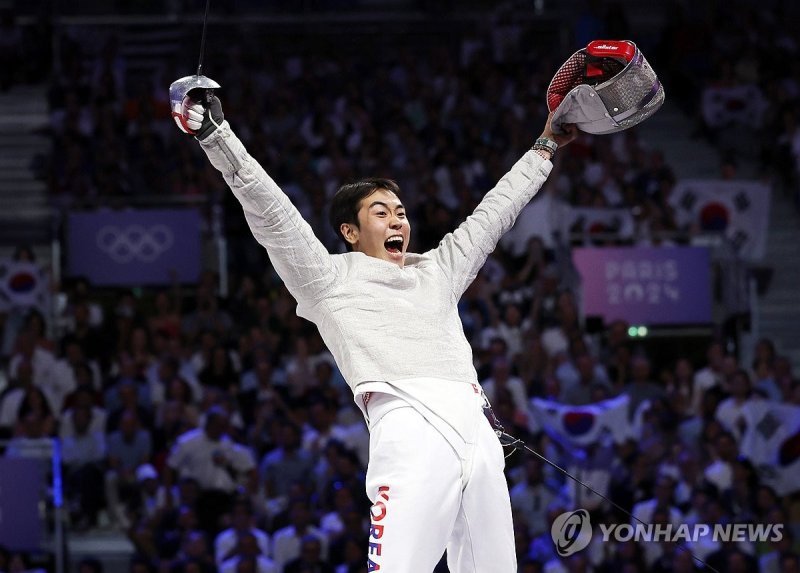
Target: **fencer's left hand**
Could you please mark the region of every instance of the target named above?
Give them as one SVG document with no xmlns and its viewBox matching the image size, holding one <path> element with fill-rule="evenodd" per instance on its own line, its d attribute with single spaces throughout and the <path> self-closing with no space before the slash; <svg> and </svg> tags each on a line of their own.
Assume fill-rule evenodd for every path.
<svg viewBox="0 0 800 573">
<path fill-rule="evenodd" d="M 556 144 L 560 147 L 566 146 L 577 137 L 579 131 L 575 124 L 564 124 L 560 126 L 564 132 L 563 134 L 554 134 L 552 127 L 552 120 L 553 112 L 550 112 L 547 119 L 544 129 L 540 137 L 546 138 L 556 142 Z"/>
</svg>

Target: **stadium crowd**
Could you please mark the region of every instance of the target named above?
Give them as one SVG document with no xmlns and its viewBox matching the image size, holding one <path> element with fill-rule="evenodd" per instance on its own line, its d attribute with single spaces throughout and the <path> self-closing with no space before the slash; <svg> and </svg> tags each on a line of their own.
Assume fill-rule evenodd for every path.
<svg viewBox="0 0 800 573">
<path fill-rule="evenodd" d="M 369 437 L 359 410 L 315 328 L 295 315 L 295 304 L 249 233 L 239 208 L 192 141 L 182 140 L 169 118 L 166 86 L 181 74 L 174 63 L 154 72 L 150 82 L 131 82 L 127 61 L 113 35 L 97 46 L 84 37 L 63 35 L 51 92 L 53 152 L 40 166 L 58 206 L 118 205 L 147 193 L 198 198 L 225 206 L 225 232 L 231 248 L 231 289 L 224 297 L 215 274 L 207 271 L 196 285 L 101 293 L 81 278 L 59 286 L 67 300 L 53 337 L 45 314 L 30 308 L 20 324 L 5 322 L 4 388 L 0 394 L 0 437 L 9 439 L 4 455 L 26 457 L 51 438 L 61 438 L 70 531 L 115 528 L 126 533 L 136 549 L 130 573 L 365 572 L 369 503 L 363 490 Z M 771 573 L 799 571 L 800 504 L 796 494 L 779 495 L 740 451 L 746 428 L 741 422 L 744 405 L 761 400 L 800 406 L 800 386 L 787 358 L 777 354 L 771 340 L 758 341 L 752 363 L 743 363 L 724 337 L 712 337 L 701 352 L 665 355 L 628 336 L 628 325 L 618 320 L 597 333 L 584 323 L 565 238 L 524 224 L 496 250 L 462 300 L 460 311 L 481 383 L 504 427 L 647 523 L 784 523 L 780 542 L 687 544 L 691 551 L 718 571 Z M 327 222 L 326 202 L 339 185 L 361 174 L 388 175 L 400 182 L 413 224 L 412 250 L 425 251 L 459 223 L 529 143 L 544 117 L 544 92 L 558 61 L 501 12 L 489 37 L 468 35 L 454 45 L 438 44 L 422 57 L 399 46 L 388 59 L 385 53 L 274 54 L 249 35 L 209 57 L 207 68 L 221 84 L 226 114 L 255 157 L 272 173 L 330 249 L 339 248 Z M 703 570 L 690 554 L 667 542 L 593 543 L 587 551 L 559 559 L 549 529 L 558 514 L 583 506 L 600 523 L 630 523 L 629 517 L 534 457 L 517 450 L 506 459 L 521 573 L 684 572 Z M 631 130 L 602 139 L 583 136 L 560 154 L 544 193 L 574 207 L 617 207 L 630 213 L 634 227 L 628 236 L 600 241 L 645 244 L 686 242 L 692 230 L 678 227 L 668 200 L 676 176 L 661 154 Z M 779 144 L 793 152 L 798 94 L 791 71 L 759 66 L 759 55 L 774 43 L 797 52 L 791 33 L 751 35 L 753 65 L 725 66 L 731 46 L 751 20 L 772 31 L 764 13 L 731 16 L 715 35 L 694 35 L 696 23 L 676 12 L 655 52 L 668 43 L 682 48 L 659 56 L 673 78 L 693 73 L 702 62 L 691 56 L 713 38 L 719 72 L 742 78 L 759 68 L 767 110 L 761 133 L 781 133 Z M 537 423 L 533 397 L 583 407 L 624 395 L 629 406 L 615 424 L 628 429 L 622 440 L 605 436 L 585 448 L 569 447 Z M 797 166 L 783 156 L 763 155 L 764 170 L 783 160 L 781 177 L 796 177 Z M 20 571 L 25 557 L 0 550 L 0 571 Z M 698 120 L 704 133 L 717 140 L 725 127 Z M 103 570 L 99 563 L 86 559 L 79 573 Z M 610 29 L 600 16 L 593 30 Z M 586 230 L 570 219 L 567 231 Z"/>
</svg>

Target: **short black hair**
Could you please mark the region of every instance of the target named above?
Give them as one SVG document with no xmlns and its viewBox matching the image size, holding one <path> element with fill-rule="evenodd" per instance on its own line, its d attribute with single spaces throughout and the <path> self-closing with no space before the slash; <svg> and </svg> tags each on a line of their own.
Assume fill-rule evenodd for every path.
<svg viewBox="0 0 800 573">
<path fill-rule="evenodd" d="M 393 180 L 385 178 L 365 178 L 355 182 L 342 185 L 335 194 L 332 200 L 330 211 L 330 223 L 336 235 L 344 241 L 349 252 L 353 247 L 345 240 L 340 228 L 342 224 L 347 223 L 358 227 L 358 213 L 361 201 L 379 189 L 390 191 L 400 198 L 400 189 L 398 184 Z"/>
</svg>

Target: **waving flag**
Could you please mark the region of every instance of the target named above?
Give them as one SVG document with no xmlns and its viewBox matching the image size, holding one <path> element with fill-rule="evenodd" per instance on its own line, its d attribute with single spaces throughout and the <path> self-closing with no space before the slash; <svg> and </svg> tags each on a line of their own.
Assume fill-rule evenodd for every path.
<svg viewBox="0 0 800 573">
<path fill-rule="evenodd" d="M 734 86 L 714 86 L 705 88 L 703 92 L 701 109 L 704 120 L 711 128 L 720 128 L 732 125 L 742 125 L 754 128 L 758 128 L 762 126 L 764 114 L 768 107 L 768 103 L 759 87 L 753 84 L 743 84 Z"/>
<path fill-rule="evenodd" d="M 43 312 L 47 311 L 50 302 L 49 289 L 49 280 L 46 270 L 36 263 L 10 260 L 1 260 L 0 265 L 0 308 L 14 307 L 27 308 L 34 307 Z"/>
<path fill-rule="evenodd" d="M 800 414 L 800 407 L 793 405 L 762 400 L 746 403 L 741 410 L 746 427 L 740 446 L 740 452 L 754 464 L 763 482 L 772 487 L 780 495 L 786 495 L 800 490 Z"/>
<path fill-rule="evenodd" d="M 534 431 L 544 430 L 559 440 L 578 446 L 586 446 L 596 443 L 608 432 L 618 444 L 628 438 L 630 430 L 627 414 L 629 397 L 623 395 L 612 399 L 582 406 L 575 406 L 538 398 L 531 401 L 531 418 Z"/>
<path fill-rule="evenodd" d="M 719 180 L 684 180 L 678 182 L 670 197 L 670 203 L 675 209 L 675 216 L 679 224 L 686 224 L 694 226 L 706 233 L 719 233 L 724 234 L 738 254 L 743 258 L 750 261 L 762 259 L 765 253 L 768 227 L 771 187 L 762 183 L 753 181 Z"/>
</svg>

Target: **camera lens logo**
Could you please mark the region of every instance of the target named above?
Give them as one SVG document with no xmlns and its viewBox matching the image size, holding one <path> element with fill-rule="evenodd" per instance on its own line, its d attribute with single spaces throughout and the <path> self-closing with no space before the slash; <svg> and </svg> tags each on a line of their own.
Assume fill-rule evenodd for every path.
<svg viewBox="0 0 800 573">
<path fill-rule="evenodd" d="M 580 509 L 575 511 L 562 513 L 555 519 L 551 527 L 551 535 L 557 550 L 558 555 L 562 557 L 567 557 L 587 547 L 592 538 L 592 529 L 588 512 L 584 509 Z"/>
<path fill-rule="evenodd" d="M 140 225 L 130 225 L 123 227 L 108 225 L 102 228 L 97 232 L 96 239 L 97 246 L 111 258 L 114 262 L 122 264 L 136 260 L 149 263 L 154 261 L 174 245 L 174 236 L 172 230 L 165 225 L 155 225 L 148 227 Z"/>
</svg>

